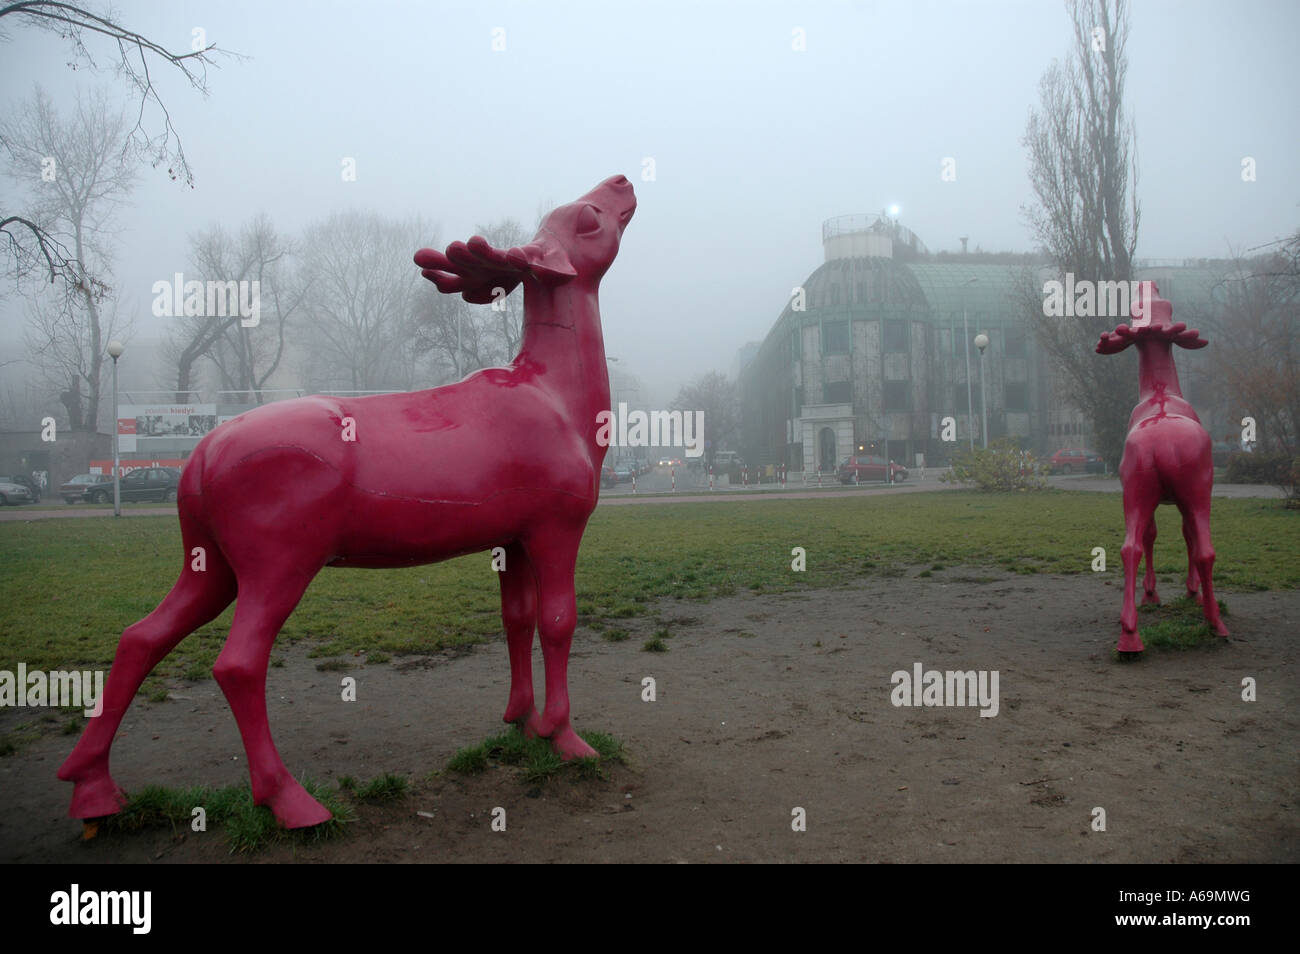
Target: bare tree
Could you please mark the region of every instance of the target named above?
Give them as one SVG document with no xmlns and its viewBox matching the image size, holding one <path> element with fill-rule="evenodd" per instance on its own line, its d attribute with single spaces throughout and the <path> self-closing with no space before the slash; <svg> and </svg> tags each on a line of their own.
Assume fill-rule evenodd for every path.
<svg viewBox="0 0 1300 954">
<path fill-rule="evenodd" d="M 517 355 L 522 344 L 523 292 L 519 290 L 488 305 L 470 305 L 458 296 L 423 294 L 417 299 L 414 343 L 417 353 L 429 356 L 437 369 L 443 370 L 446 377 L 456 380 L 477 369 L 507 364 Z M 494 223 L 477 227 L 476 234 L 483 236 L 495 248 L 508 249 L 524 245 L 530 238 L 516 220 L 507 218 Z"/>
<path fill-rule="evenodd" d="M 424 282 L 411 259 L 427 229 L 419 222 L 394 222 L 372 213 L 346 212 L 335 214 L 306 230 L 301 247 L 307 250 L 298 276 L 305 288 L 302 310 L 308 384 L 314 390 L 374 390 L 412 387 L 414 365 L 409 358 L 412 319 L 416 312 L 416 293 Z"/>
<path fill-rule="evenodd" d="M 213 54 L 235 56 L 196 36 L 190 51 L 171 51 L 123 25 L 112 13 L 98 14 L 78 5 L 54 0 L 22 0 L 0 6 L 0 28 L 16 25 L 51 31 L 69 43 L 74 57 L 69 66 L 100 70 L 100 62 L 109 63 L 138 99 L 139 107 L 125 142 L 139 149 L 155 167 L 167 163 L 169 176 L 192 186 L 193 175 L 169 112 L 155 86 L 152 70 L 156 65 L 177 70 L 194 89 L 207 96 L 207 67 L 218 67 Z M 51 284 L 61 277 L 71 289 L 95 280 L 81 259 L 44 223 L 32 216 L 0 208 L 0 231 L 16 279 L 38 270 L 47 273 Z M 0 147 L 14 155 L 14 142 L 0 132 Z M 97 60 L 94 51 L 102 48 L 112 51 Z M 148 114 L 152 111 L 162 114 L 160 122 Z"/>
<path fill-rule="evenodd" d="M 38 86 L 31 101 L 16 116 L 0 122 L 0 136 L 7 148 L 7 172 L 30 190 L 33 211 L 31 218 L 72 254 L 66 265 L 67 283 L 33 301 L 27 339 L 29 350 L 66 407 L 71 430 L 93 430 L 97 427 L 104 349 L 115 328 L 114 311 L 104 307 L 111 294 L 107 279 L 111 272 L 109 222 L 135 183 L 136 167 L 125 147 L 130 130 L 125 115 L 101 92 L 78 96 L 74 115 L 64 122 L 47 96 Z"/>
<path fill-rule="evenodd" d="M 1230 421 L 1254 418 L 1260 450 L 1284 455 L 1291 460 L 1300 456 L 1300 230 L 1278 244 L 1272 253 L 1249 259 L 1237 255 L 1213 287 L 1209 303 L 1187 317 L 1214 333 L 1209 377 L 1217 384 Z"/>
<path fill-rule="evenodd" d="M 735 382 L 719 372 L 711 371 L 680 389 L 672 408 L 688 412 L 703 411 L 703 439 L 706 443 L 706 466 L 712 467 L 715 453 L 738 435 L 740 419 L 738 391 Z"/>
<path fill-rule="evenodd" d="M 1052 64 L 1040 82 L 1040 108 L 1031 111 L 1023 141 L 1029 153 L 1031 182 L 1038 202 L 1025 213 L 1036 238 L 1060 273 L 1072 273 L 1077 281 L 1131 281 L 1140 213 L 1137 197 L 1136 131 L 1123 109 L 1129 25 L 1125 0 L 1069 0 L 1067 6 L 1075 35 L 1069 60 Z M 1025 302 L 1040 342 L 1069 384 L 1073 399 L 1092 421 L 1098 451 L 1115 465 L 1120 460 L 1136 386 L 1135 357 L 1098 359 L 1094 352 L 1098 337 L 1128 316 L 1043 318 L 1041 289 Z"/>
<path fill-rule="evenodd" d="M 170 335 L 166 347 L 167 362 L 174 370 L 175 401 L 189 401 L 189 394 L 197 389 L 199 368 L 206 364 L 213 370 L 223 391 L 244 392 L 250 402 L 262 403 L 261 392 L 285 356 L 287 322 L 300 307 L 308 289 L 288 273 L 288 260 L 294 249 L 264 214 L 245 225 L 236 238 L 217 225 L 191 237 L 191 260 L 199 281 L 257 282 L 260 312 L 258 324 L 247 324 L 235 308 L 222 309 L 230 313 L 175 317 L 179 327 Z"/>
</svg>

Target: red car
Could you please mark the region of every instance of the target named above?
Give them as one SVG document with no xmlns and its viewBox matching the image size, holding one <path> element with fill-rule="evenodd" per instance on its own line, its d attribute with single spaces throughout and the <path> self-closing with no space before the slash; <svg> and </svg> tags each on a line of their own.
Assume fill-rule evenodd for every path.
<svg viewBox="0 0 1300 954">
<path fill-rule="evenodd" d="M 1103 473 L 1105 469 L 1104 459 L 1093 451 L 1077 448 L 1060 449 L 1052 455 L 1048 462 L 1049 471 L 1053 474 L 1088 473 Z"/>
<path fill-rule="evenodd" d="M 841 483 L 846 484 L 854 483 L 856 477 L 857 482 L 878 481 L 886 481 L 886 467 L 892 465 L 883 458 L 875 456 L 855 456 L 846 458 L 839 467 L 838 474 Z M 892 462 L 893 482 L 907 479 L 908 471 L 901 465 Z"/>
</svg>

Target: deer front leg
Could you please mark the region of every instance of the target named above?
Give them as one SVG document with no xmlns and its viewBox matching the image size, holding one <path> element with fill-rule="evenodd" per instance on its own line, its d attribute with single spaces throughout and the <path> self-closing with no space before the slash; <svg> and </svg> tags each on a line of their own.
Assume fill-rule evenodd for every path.
<svg viewBox="0 0 1300 954">
<path fill-rule="evenodd" d="M 532 669 L 532 650 L 534 633 L 537 623 L 537 581 L 530 561 L 523 547 L 516 543 L 506 547 L 505 568 L 500 571 L 502 617 L 507 639 L 511 671 L 511 689 L 503 720 L 508 723 L 521 723 L 526 735 L 536 735 L 539 716 L 535 708 Z"/>
<path fill-rule="evenodd" d="M 295 780 L 284 765 L 273 742 L 267 716 L 266 681 L 270 652 L 281 626 L 298 602 L 312 577 L 277 579 L 267 574 L 247 584 L 241 578 L 234 620 L 230 635 L 213 668 L 214 676 L 226 697 L 237 722 L 248 760 L 254 804 L 267 805 L 285 828 L 310 827 L 329 820 L 333 816 Z"/>
<path fill-rule="evenodd" d="M 1153 517 L 1149 523 L 1143 538 L 1143 545 L 1145 568 L 1143 583 L 1144 594 L 1142 600 L 1143 605 L 1151 604 L 1160 605 L 1160 600 L 1156 588 L 1157 582 L 1154 567 L 1153 554 L 1154 544 L 1157 534 L 1156 522 Z"/>
<path fill-rule="evenodd" d="M 554 542 L 547 557 L 535 556 L 533 563 L 539 583 L 538 628 L 544 660 L 546 685 L 545 706 L 536 727 L 537 734 L 550 740 L 554 749 L 565 759 L 597 756 L 596 751 L 580 738 L 570 724 L 570 705 L 567 682 L 567 667 L 573 632 L 576 624 L 576 601 L 574 587 L 574 571 L 578 541 L 574 540 L 571 545 L 559 549 Z"/>
</svg>

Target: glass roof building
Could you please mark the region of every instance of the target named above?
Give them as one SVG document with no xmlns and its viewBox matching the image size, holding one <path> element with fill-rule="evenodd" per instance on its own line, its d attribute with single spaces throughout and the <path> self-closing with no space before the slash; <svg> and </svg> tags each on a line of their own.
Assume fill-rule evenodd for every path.
<svg viewBox="0 0 1300 954">
<path fill-rule="evenodd" d="M 909 467 L 945 465 L 955 448 L 982 440 L 982 412 L 986 410 L 989 440 L 1008 435 L 1039 454 L 1090 443 L 1087 421 L 1070 402 L 1026 320 L 1053 270 L 1029 256 L 970 254 L 930 254 L 916 236 L 885 215 L 853 215 L 827 220 L 822 231 L 825 261 L 793 294 L 740 378 L 743 429 L 740 452 L 753 465 L 782 463 L 792 469 L 832 471 L 852 453 L 885 456 Z M 1140 271 L 1140 278 L 1156 278 L 1164 298 L 1206 298 L 1212 280 L 1209 271 L 1172 266 Z M 981 355 L 971 342 L 980 332 L 988 337 L 981 388 Z"/>
</svg>

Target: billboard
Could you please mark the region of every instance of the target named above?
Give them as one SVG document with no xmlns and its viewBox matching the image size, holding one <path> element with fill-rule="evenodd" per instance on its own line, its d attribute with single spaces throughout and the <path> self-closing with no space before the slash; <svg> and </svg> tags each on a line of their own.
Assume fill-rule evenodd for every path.
<svg viewBox="0 0 1300 954">
<path fill-rule="evenodd" d="M 217 425 L 216 404 L 169 404 L 165 405 L 122 405 L 119 410 L 118 425 L 119 451 L 128 453 L 148 452 L 151 444 L 156 445 L 163 439 L 173 441 L 179 438 L 192 438 L 195 443 Z"/>
</svg>

